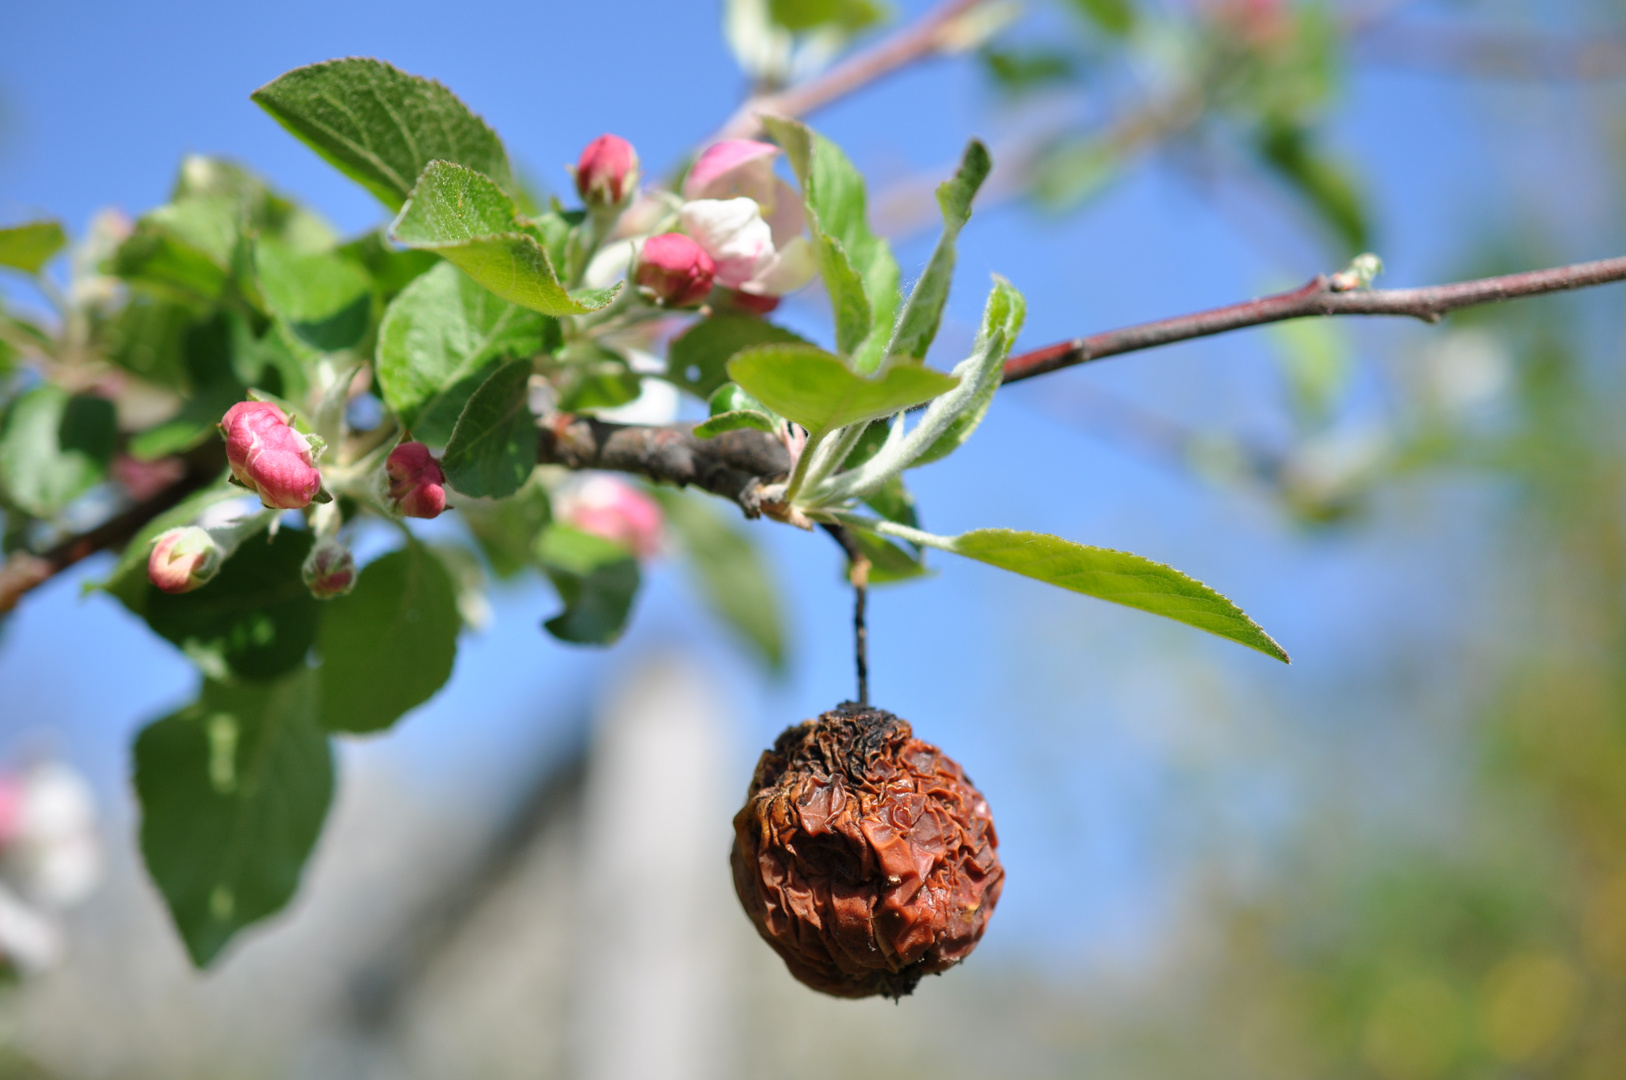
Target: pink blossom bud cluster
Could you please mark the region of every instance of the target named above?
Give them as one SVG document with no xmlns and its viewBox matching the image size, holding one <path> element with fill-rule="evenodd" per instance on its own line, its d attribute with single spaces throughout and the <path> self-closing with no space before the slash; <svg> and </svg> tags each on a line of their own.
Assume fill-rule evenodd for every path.
<svg viewBox="0 0 1626 1080">
<path fill-rule="evenodd" d="M 620 544 L 641 559 L 651 558 L 660 552 L 663 518 L 659 505 L 640 489 L 611 475 L 593 474 L 581 478 L 555 494 L 553 507 L 555 518 L 566 525 Z"/>
<path fill-rule="evenodd" d="M 392 450 L 386 462 L 386 473 L 389 483 L 389 494 L 402 516 L 429 519 L 435 518 L 446 509 L 445 478 L 443 471 L 425 444 L 418 442 L 403 442 Z"/>
<path fill-rule="evenodd" d="M 263 505 L 269 508 L 298 509 L 307 506 L 321 490 L 321 475 L 315 463 L 315 448 L 311 438 L 293 428 L 291 419 L 276 404 L 260 401 L 245 401 L 234 405 L 219 424 L 226 443 L 227 457 L 234 479 L 259 496 Z"/>
<path fill-rule="evenodd" d="M 677 308 L 688 307 L 703 301 L 711 291 L 715 274 L 715 263 L 696 241 L 682 233 L 664 233 L 644 240 L 635 274 L 636 283 L 645 294 L 663 306 Z"/>
</svg>

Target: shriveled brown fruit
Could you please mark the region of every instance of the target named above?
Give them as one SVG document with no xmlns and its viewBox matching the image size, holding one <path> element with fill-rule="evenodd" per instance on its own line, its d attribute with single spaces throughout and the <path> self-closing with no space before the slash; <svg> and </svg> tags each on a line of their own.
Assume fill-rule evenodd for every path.
<svg viewBox="0 0 1626 1080">
<path fill-rule="evenodd" d="M 940 973 L 965 958 L 978 942 L 1000 894 L 1004 875 L 996 851 L 998 841 L 987 802 L 955 763 L 935 747 L 914 737 L 908 722 L 888 712 L 847 703 L 785 731 L 759 760 L 745 806 L 736 814 L 732 863 L 737 894 L 754 925 L 802 983 L 831 995 L 855 998 L 881 994 L 895 999 L 912 992 L 922 975 Z"/>
</svg>

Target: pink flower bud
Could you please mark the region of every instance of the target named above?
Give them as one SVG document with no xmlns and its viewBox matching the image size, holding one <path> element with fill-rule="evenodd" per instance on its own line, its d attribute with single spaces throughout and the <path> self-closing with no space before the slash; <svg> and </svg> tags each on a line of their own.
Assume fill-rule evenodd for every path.
<svg viewBox="0 0 1626 1080">
<path fill-rule="evenodd" d="M 430 519 L 436 517 L 446 509 L 445 482 L 444 473 L 426 445 L 418 442 L 403 442 L 392 450 L 386 462 L 386 473 L 389 479 L 389 493 L 403 516 Z"/>
<path fill-rule="evenodd" d="M 258 494 L 263 505 L 269 508 L 296 509 L 306 507 L 321 489 L 321 474 L 316 467 L 311 439 L 291 427 L 291 422 L 281 408 L 269 402 L 245 401 L 234 405 L 225 415 L 220 426 L 226 440 L 227 458 L 234 477 L 246 487 Z"/>
<path fill-rule="evenodd" d="M 636 151 L 629 142 L 612 134 L 604 134 L 588 144 L 577 163 L 575 176 L 578 193 L 590 207 L 619 206 L 636 190 L 639 176 L 639 163 Z"/>
<path fill-rule="evenodd" d="M 715 262 L 696 241 L 680 233 L 667 233 L 647 238 L 642 247 L 635 276 L 636 283 L 656 301 L 667 307 L 686 307 L 700 302 L 710 293 L 715 273 Z"/>
<path fill-rule="evenodd" d="M 302 567 L 303 579 L 316 599 L 329 599 L 349 592 L 355 583 L 357 572 L 353 556 L 349 549 L 337 541 L 324 539 L 316 543 L 307 557 Z"/>
<path fill-rule="evenodd" d="M 161 590 L 173 594 L 188 592 L 206 583 L 216 575 L 223 559 L 222 549 L 208 532 L 196 525 L 166 531 L 157 537 L 149 557 L 148 574 L 150 581 Z"/>
<path fill-rule="evenodd" d="M 760 316 L 769 314 L 779 306 L 780 298 L 774 295 L 760 295 L 732 289 L 727 296 L 731 304 L 744 312 Z"/>
<path fill-rule="evenodd" d="M 558 493 L 554 497 L 554 512 L 559 521 L 583 531 L 618 543 L 645 560 L 660 552 L 663 519 L 659 505 L 641 490 L 613 476 L 593 473 Z"/>
</svg>

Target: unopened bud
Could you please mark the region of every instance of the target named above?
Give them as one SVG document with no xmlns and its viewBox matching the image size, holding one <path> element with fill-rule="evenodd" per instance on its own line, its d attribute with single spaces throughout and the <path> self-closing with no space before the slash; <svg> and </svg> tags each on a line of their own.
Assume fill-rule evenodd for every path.
<svg viewBox="0 0 1626 1080">
<path fill-rule="evenodd" d="M 392 450 L 386 462 L 386 471 L 389 481 L 389 494 L 403 516 L 430 519 L 436 517 L 446 509 L 445 480 L 443 471 L 424 443 L 403 441 Z"/>
<path fill-rule="evenodd" d="M 715 274 L 715 262 L 695 240 L 681 233 L 667 233 L 648 238 L 643 244 L 640 254 L 635 279 L 640 288 L 653 299 L 664 306 L 678 308 L 690 306 L 703 300 L 710 292 Z"/>
<path fill-rule="evenodd" d="M 269 508 L 298 509 L 307 506 L 321 489 L 321 475 L 315 464 L 315 450 L 311 439 L 295 429 L 282 409 L 270 402 L 246 401 L 234 405 L 225 415 L 220 425 L 232 474 L 239 483 L 258 494 L 263 505 Z"/>
<path fill-rule="evenodd" d="M 575 172 L 577 190 L 586 204 L 593 207 L 619 207 L 636 190 L 639 177 L 639 163 L 636 151 L 628 141 L 612 134 L 605 134 L 590 142 L 578 160 Z"/>
<path fill-rule="evenodd" d="M 166 531 L 157 537 L 149 557 L 148 572 L 149 580 L 163 592 L 177 594 L 188 592 L 205 584 L 217 574 L 224 557 L 221 547 L 208 532 L 196 525 Z"/>
<path fill-rule="evenodd" d="M 319 599 L 329 599 L 349 592 L 355 583 L 357 572 L 353 556 L 349 549 L 338 541 L 324 539 L 316 543 L 302 565 L 302 576 L 313 596 Z"/>
</svg>

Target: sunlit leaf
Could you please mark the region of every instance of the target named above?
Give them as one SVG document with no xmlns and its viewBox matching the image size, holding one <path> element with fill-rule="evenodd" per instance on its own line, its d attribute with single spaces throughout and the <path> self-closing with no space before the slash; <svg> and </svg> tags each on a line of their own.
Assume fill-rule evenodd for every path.
<svg viewBox="0 0 1626 1080">
<path fill-rule="evenodd" d="M 400 208 L 426 165 L 433 161 L 453 162 L 482 173 L 503 188 L 513 190 L 506 150 L 496 134 L 441 83 L 405 73 L 388 64 L 371 58 L 345 58 L 293 69 L 253 93 L 251 98 L 294 135 L 350 177 L 358 181 L 392 209 Z"/>
<path fill-rule="evenodd" d="M 885 416 L 921 403 L 956 387 L 960 380 L 930 369 L 911 365 L 893 367 L 874 379 L 856 373 L 838 358 L 811 346 L 761 346 L 740 353 L 727 365 L 731 378 L 773 411 L 805 427 L 812 432 L 828 432 L 853 423 Z"/>
<path fill-rule="evenodd" d="M 479 497 L 504 497 L 518 490 L 535 469 L 538 441 L 535 418 L 528 407 L 528 383 L 532 368 L 530 360 L 518 360 L 496 368 L 472 396 L 457 423 L 441 463 L 449 482 L 460 492 Z"/>
<path fill-rule="evenodd" d="M 67 237 L 61 225 L 54 221 L 37 221 L 14 226 L 0 228 L 0 265 L 36 274 L 67 244 Z"/>
</svg>

